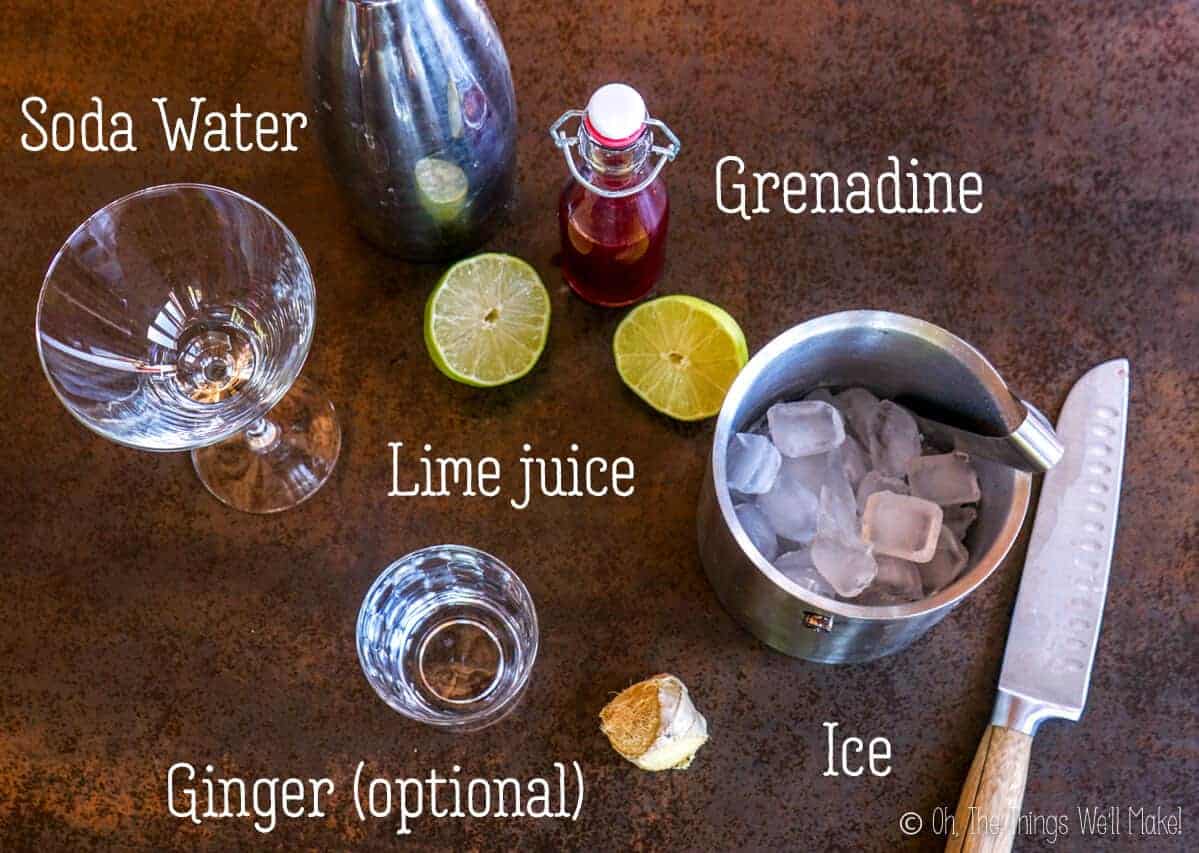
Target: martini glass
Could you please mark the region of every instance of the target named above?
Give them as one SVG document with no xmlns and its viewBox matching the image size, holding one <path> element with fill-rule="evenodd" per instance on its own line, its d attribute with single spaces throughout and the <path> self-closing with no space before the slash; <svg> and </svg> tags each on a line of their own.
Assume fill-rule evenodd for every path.
<svg viewBox="0 0 1199 853">
<path fill-rule="evenodd" d="M 68 411 L 87 427 L 114 442 L 142 450 L 164 452 L 189 450 L 202 483 L 223 502 L 242 511 L 268 514 L 295 506 L 316 492 L 332 472 L 340 447 L 340 431 L 332 404 L 314 383 L 297 379 L 310 347 L 315 322 L 315 290 L 311 271 L 296 238 L 273 214 L 251 199 L 226 189 L 196 183 L 152 187 L 112 202 L 82 223 L 62 246 L 47 271 L 38 303 L 36 333 L 39 356 L 52 388 Z"/>
</svg>

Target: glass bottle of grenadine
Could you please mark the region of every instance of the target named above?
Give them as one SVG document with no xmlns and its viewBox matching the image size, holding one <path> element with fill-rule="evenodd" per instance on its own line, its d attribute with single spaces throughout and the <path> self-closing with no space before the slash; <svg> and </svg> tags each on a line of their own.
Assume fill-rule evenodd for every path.
<svg viewBox="0 0 1199 853">
<path fill-rule="evenodd" d="M 657 282 L 663 270 L 669 214 L 668 192 L 660 174 L 666 163 L 676 157 L 681 147 L 678 139 L 664 123 L 649 116 L 640 93 L 625 84 L 608 84 L 595 91 L 585 111 L 571 110 L 563 114 L 549 131 L 556 145 L 563 151 L 571 176 L 561 194 L 558 213 L 563 274 L 570 287 L 585 301 L 604 306 L 624 306 L 641 299 Z M 562 128 L 572 119 L 580 119 L 576 137 L 568 137 Z M 654 128 L 661 130 L 669 144 L 665 147 L 654 144 Z"/>
</svg>

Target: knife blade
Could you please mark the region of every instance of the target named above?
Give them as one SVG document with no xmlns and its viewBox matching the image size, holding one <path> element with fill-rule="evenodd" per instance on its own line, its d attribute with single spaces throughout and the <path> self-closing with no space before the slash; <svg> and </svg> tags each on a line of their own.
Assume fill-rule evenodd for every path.
<svg viewBox="0 0 1199 853">
<path fill-rule="evenodd" d="M 1127 428 L 1130 368 L 1127 359 L 1115 359 L 1092 368 L 1071 388 L 1055 429 L 1065 448 L 1062 461 L 1045 475 L 1011 623 L 991 723 L 983 737 L 961 795 L 946 850 L 952 853 L 1010 850 L 1018 823 L 1033 735 L 1045 719 L 1079 720 L 1085 707 L 1113 557 Z"/>
<path fill-rule="evenodd" d="M 1114 547 L 1126 436 L 1129 371 L 1128 360 L 1118 359 L 1097 366 L 1084 375 L 1069 392 L 1056 429 L 1066 448 L 1062 462 L 1045 476 L 1011 624 L 999 684 L 999 698 L 992 722 L 1032 734 L 1043 720 L 1056 717 L 1078 721 L 1085 705 L 1105 600 Z"/>
</svg>

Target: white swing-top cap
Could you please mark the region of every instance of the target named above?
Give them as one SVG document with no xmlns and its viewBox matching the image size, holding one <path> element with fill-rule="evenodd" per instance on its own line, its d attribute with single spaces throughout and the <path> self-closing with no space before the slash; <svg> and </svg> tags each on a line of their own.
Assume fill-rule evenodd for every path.
<svg viewBox="0 0 1199 853">
<path fill-rule="evenodd" d="M 629 85 L 621 83 L 612 83 L 600 87 L 592 96 L 588 104 L 585 121 L 588 131 L 602 146 L 614 148 L 625 147 L 640 137 L 645 127 L 647 116 L 645 103 L 641 95 Z"/>
</svg>

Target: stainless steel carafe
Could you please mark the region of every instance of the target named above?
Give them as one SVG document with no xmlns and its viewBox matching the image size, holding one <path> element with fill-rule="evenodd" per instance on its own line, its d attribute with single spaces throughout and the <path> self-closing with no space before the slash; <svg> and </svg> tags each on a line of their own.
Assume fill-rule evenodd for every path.
<svg viewBox="0 0 1199 853">
<path fill-rule="evenodd" d="M 486 5 L 478 0 L 310 0 L 307 15 L 305 61 L 314 125 L 333 174 L 349 202 L 357 226 L 374 244 L 405 259 L 421 261 L 449 260 L 467 254 L 487 237 L 501 212 L 513 199 L 516 153 L 516 114 L 514 90 L 505 50 Z"/>
</svg>

